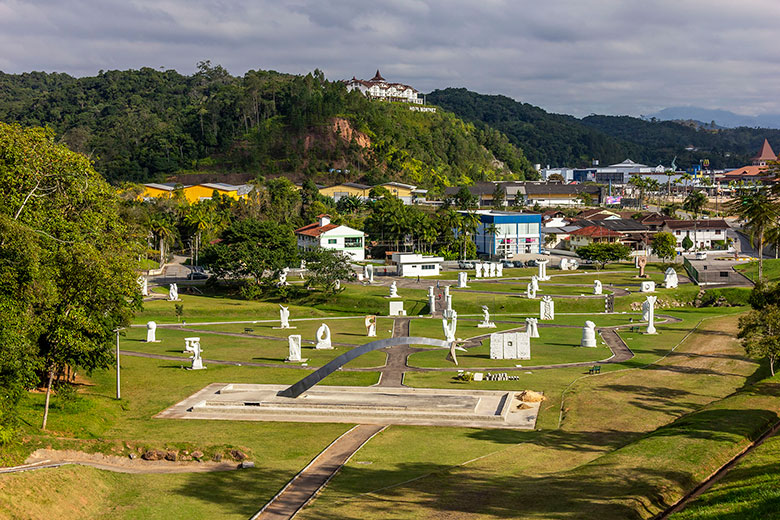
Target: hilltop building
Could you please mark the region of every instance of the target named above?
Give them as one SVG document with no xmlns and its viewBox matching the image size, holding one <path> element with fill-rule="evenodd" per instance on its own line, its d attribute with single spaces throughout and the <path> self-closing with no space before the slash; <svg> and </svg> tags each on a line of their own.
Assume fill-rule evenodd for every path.
<svg viewBox="0 0 780 520">
<path fill-rule="evenodd" d="M 347 226 L 332 224 L 330 215 L 322 214 L 317 217 L 318 221 L 295 230 L 298 248 L 302 250 L 309 250 L 319 247 L 336 250 L 350 256 L 352 261 L 363 261 L 365 257 L 365 233 Z"/>
<path fill-rule="evenodd" d="M 221 195 L 227 196 L 236 200 L 244 198 L 255 188 L 249 184 L 235 185 L 223 183 L 204 183 L 192 185 L 182 185 L 174 183 L 148 183 L 143 185 L 145 190 L 139 195 L 139 200 L 149 200 L 153 198 L 168 198 L 173 197 L 175 190 L 180 189 L 182 194 L 189 203 L 193 203 L 212 198 L 215 192 Z"/>
<path fill-rule="evenodd" d="M 381 75 L 379 69 L 371 80 L 359 80 L 354 77 L 345 83 L 348 91 L 358 90 L 370 99 L 375 99 L 387 101 L 393 101 L 419 104 L 423 104 L 423 99 L 419 97 L 419 92 L 411 86 L 399 83 L 389 83 Z"/>
</svg>

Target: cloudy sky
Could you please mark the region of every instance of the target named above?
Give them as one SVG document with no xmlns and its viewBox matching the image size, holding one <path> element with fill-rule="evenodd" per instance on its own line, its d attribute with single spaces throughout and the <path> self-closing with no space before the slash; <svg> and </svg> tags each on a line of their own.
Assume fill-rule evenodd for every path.
<svg viewBox="0 0 780 520">
<path fill-rule="evenodd" d="M 357 0 L 0 0 L 0 70 L 11 74 L 35 70 L 66 72 L 78 76 L 95 74 L 98 70 L 138 68 L 143 66 L 173 68 L 184 73 L 194 72 L 197 61 L 208 59 L 238 76 L 250 69 L 270 69 L 301 74 L 319 67 L 331 79 L 370 78 L 378 67 L 386 79 L 408 83 L 425 92 L 438 88 L 463 87 L 483 93 L 499 93 L 555 111 L 581 115 L 592 113 L 643 115 L 668 106 L 690 105 L 725 109 L 745 114 L 780 113 L 780 0 L 384 0 L 377 2 Z"/>
</svg>

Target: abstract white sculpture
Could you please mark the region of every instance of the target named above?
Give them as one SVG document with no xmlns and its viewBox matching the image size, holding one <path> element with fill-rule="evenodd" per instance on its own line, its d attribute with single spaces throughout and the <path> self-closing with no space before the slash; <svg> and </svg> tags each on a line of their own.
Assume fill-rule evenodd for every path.
<svg viewBox="0 0 780 520">
<path fill-rule="evenodd" d="M 443 315 L 448 318 L 451 317 L 454 312 L 455 312 L 452 307 L 452 297 L 453 296 L 449 295 L 445 297 L 445 307 L 443 311 Z"/>
<path fill-rule="evenodd" d="M 655 290 L 655 282 L 651 281 L 642 281 L 641 284 L 640 288 L 640 292 L 644 293 L 649 292 L 654 292 Z"/>
<path fill-rule="evenodd" d="M 593 292 L 594 290 L 594 295 L 602 295 L 603 290 L 602 288 L 602 284 L 599 280 L 595 280 L 594 283 Z"/>
<path fill-rule="evenodd" d="M 530 335 L 526 332 L 512 332 L 510 333 L 495 333 L 490 335 L 490 359 L 531 359 L 530 342 Z"/>
<path fill-rule="evenodd" d="M 147 324 L 147 335 L 146 342 L 148 343 L 157 342 L 156 337 L 156 332 L 157 324 L 153 321 L 149 321 Z"/>
<path fill-rule="evenodd" d="M 390 301 L 389 304 L 389 316 L 405 316 L 406 314 L 403 301 Z"/>
<path fill-rule="evenodd" d="M 172 283 L 169 287 L 169 301 L 180 301 L 178 295 L 178 288 L 176 283 Z"/>
<path fill-rule="evenodd" d="M 429 314 L 433 315 L 436 311 L 436 300 L 435 296 L 431 293 L 430 292 L 428 296 Z"/>
<path fill-rule="evenodd" d="M 280 286 L 285 286 L 289 285 L 287 281 L 288 271 L 289 273 L 289 268 L 285 267 L 281 272 L 279 276 L 279 281 L 277 285 Z"/>
<path fill-rule="evenodd" d="M 677 273 L 673 267 L 669 267 L 665 272 L 664 285 L 667 289 L 673 288 L 677 288 L 679 282 Z"/>
<path fill-rule="evenodd" d="M 373 264 L 366 264 L 364 267 L 364 279 L 368 281 L 368 283 L 373 283 L 374 281 L 374 268 Z"/>
<path fill-rule="evenodd" d="M 538 327 L 538 320 L 535 318 L 526 318 L 527 331 L 530 338 L 539 338 Z"/>
<path fill-rule="evenodd" d="M 397 289 L 397 282 L 393 281 L 389 288 L 390 290 L 389 298 L 399 298 L 398 292 Z"/>
<path fill-rule="evenodd" d="M 591 321 L 586 321 L 585 325 L 583 328 L 582 332 L 581 347 L 596 347 L 595 324 Z"/>
<path fill-rule="evenodd" d="M 288 308 L 281 305 L 279 305 L 280 309 L 280 320 L 281 322 L 280 329 L 290 329 L 289 320 L 290 313 Z"/>
<path fill-rule="evenodd" d="M 142 296 L 148 296 L 148 282 L 147 278 L 143 276 L 139 276 L 137 280 Z"/>
<path fill-rule="evenodd" d="M 496 276 L 498 277 L 502 277 L 503 275 L 503 264 L 499 262 L 496 266 Z"/>
<path fill-rule="evenodd" d="M 301 362 L 301 335 L 289 335 L 288 338 L 289 353 L 286 361 L 291 362 Z"/>
<path fill-rule="evenodd" d="M 451 343 L 456 341 L 457 315 L 457 313 L 453 312 L 451 317 L 448 321 L 448 318 L 442 318 L 442 324 L 445 337 L 445 341 Z"/>
<path fill-rule="evenodd" d="M 467 280 L 468 276 L 466 272 L 459 272 L 458 275 L 458 288 L 466 288 L 467 286 Z"/>
<path fill-rule="evenodd" d="M 534 292 L 538 292 L 539 290 L 539 283 L 538 285 L 539 278 L 535 275 L 534 274 L 531 278 L 531 284 L 532 282 Z"/>
<path fill-rule="evenodd" d="M 477 278 L 481 278 L 482 276 L 482 264 L 480 263 L 475 263 L 475 277 Z"/>
<path fill-rule="evenodd" d="M 492 262 L 490 263 L 489 264 L 489 276 L 491 277 L 495 277 L 496 275 L 496 264 Z"/>
<path fill-rule="evenodd" d="M 318 329 L 316 335 L 317 342 L 315 346 L 316 349 L 333 349 L 331 342 L 331 332 L 328 326 L 323 323 Z"/>
<path fill-rule="evenodd" d="M 538 278 L 542 281 L 546 281 L 550 279 L 550 278 L 546 273 L 546 266 L 549 261 L 550 260 L 538 260 L 537 263 L 539 270 Z"/>
<path fill-rule="evenodd" d="M 540 305 L 540 320 L 554 320 L 555 315 L 554 308 L 554 302 L 551 296 L 543 296 Z"/>
<path fill-rule="evenodd" d="M 376 315 L 370 315 L 365 317 L 365 324 L 367 332 L 367 337 L 376 337 Z"/>
<path fill-rule="evenodd" d="M 195 343 L 199 345 L 200 341 L 200 337 L 186 337 L 185 339 L 184 337 L 185 344 L 184 353 L 193 352 Z"/>
<path fill-rule="evenodd" d="M 535 290 L 533 282 L 529 282 L 527 285 L 527 291 L 526 291 L 528 299 L 535 299 L 536 297 L 536 290 Z"/>
<path fill-rule="evenodd" d="M 647 321 L 648 325 L 646 330 L 646 334 L 658 334 L 654 325 L 654 305 L 657 299 L 657 296 L 648 296 L 646 300 L 647 306 Z"/>
<path fill-rule="evenodd" d="M 336 281 L 335 279 L 335 290 L 337 291 L 341 289 L 341 282 L 338 278 Z"/>
<path fill-rule="evenodd" d="M 496 324 L 490 321 L 490 315 L 488 307 L 485 305 L 482 306 L 483 317 L 483 321 L 477 325 L 479 329 L 480 328 L 495 328 Z"/>
<path fill-rule="evenodd" d="M 449 285 L 445 285 L 443 295 L 444 293 L 444 298 L 446 298 L 450 297 L 450 287 Z"/>
<path fill-rule="evenodd" d="M 203 366 L 201 356 L 201 348 L 199 340 L 193 344 L 191 361 L 191 365 L 190 370 L 199 370 L 207 368 Z"/>
</svg>

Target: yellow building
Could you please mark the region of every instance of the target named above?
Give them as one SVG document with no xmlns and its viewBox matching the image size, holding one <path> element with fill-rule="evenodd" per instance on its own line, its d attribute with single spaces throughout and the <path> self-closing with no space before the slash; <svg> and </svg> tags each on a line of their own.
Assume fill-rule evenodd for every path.
<svg viewBox="0 0 780 520">
<path fill-rule="evenodd" d="M 323 188 L 318 191 L 321 195 L 330 197 L 337 201 L 342 197 L 353 196 L 363 199 L 368 199 L 371 186 L 355 183 L 343 183 L 332 186 Z"/>
<path fill-rule="evenodd" d="M 181 186 L 181 191 L 189 203 L 193 203 L 202 200 L 212 198 L 215 191 L 219 194 L 227 196 L 236 200 L 247 197 L 248 193 L 254 188 L 250 185 L 234 185 L 222 183 L 203 183 L 189 186 Z M 139 197 L 141 200 L 147 200 L 151 198 L 168 197 L 172 197 L 176 188 L 177 184 L 171 183 L 150 183 L 144 185 L 144 190 Z"/>
<path fill-rule="evenodd" d="M 378 187 L 383 187 L 388 190 L 391 194 L 400 199 L 406 204 L 412 204 L 420 201 L 424 201 L 427 193 L 427 190 L 417 188 L 416 186 L 397 182 L 388 182 L 375 186 Z"/>
</svg>

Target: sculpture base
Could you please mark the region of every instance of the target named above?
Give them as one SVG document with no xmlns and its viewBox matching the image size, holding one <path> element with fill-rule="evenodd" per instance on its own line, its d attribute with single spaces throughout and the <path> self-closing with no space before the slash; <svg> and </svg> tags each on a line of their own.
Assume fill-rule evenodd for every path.
<svg viewBox="0 0 780 520">
<path fill-rule="evenodd" d="M 585 347 L 592 348 L 597 347 L 597 343 L 594 339 L 593 341 L 583 340 L 580 345 L 581 347 Z"/>
<path fill-rule="evenodd" d="M 477 327 L 480 328 L 496 328 L 496 327 L 495 323 L 489 322 L 490 323 L 486 323 L 482 322 L 484 323 L 478 323 Z"/>
<path fill-rule="evenodd" d="M 334 350 L 334 347 L 332 346 L 320 346 L 319 345 L 315 346 L 316 351 L 317 350 Z"/>
<path fill-rule="evenodd" d="M 272 327 L 272 330 L 293 330 L 297 329 L 297 327 Z"/>
<path fill-rule="evenodd" d="M 296 360 L 292 360 L 288 358 L 283 361 L 286 363 L 304 363 L 308 361 L 308 358 L 304 358 Z"/>
</svg>

